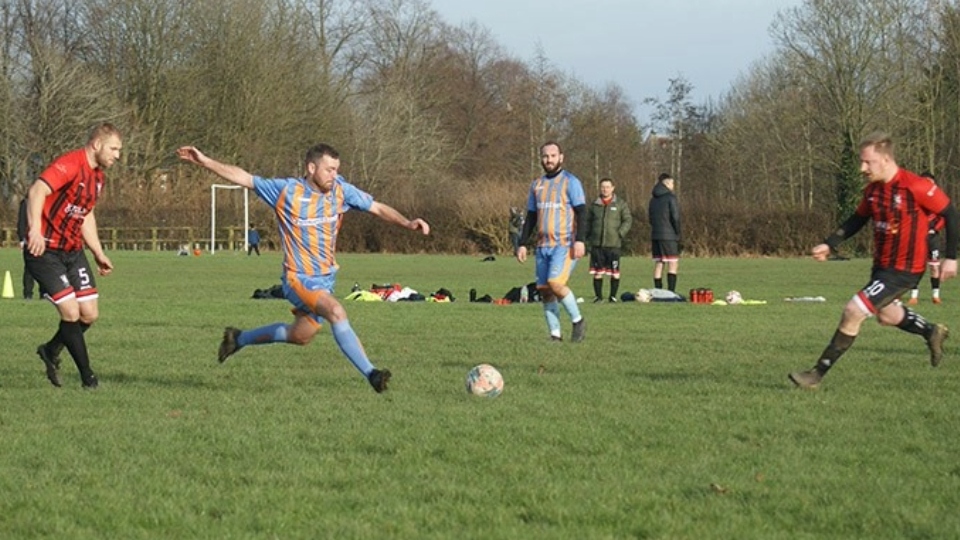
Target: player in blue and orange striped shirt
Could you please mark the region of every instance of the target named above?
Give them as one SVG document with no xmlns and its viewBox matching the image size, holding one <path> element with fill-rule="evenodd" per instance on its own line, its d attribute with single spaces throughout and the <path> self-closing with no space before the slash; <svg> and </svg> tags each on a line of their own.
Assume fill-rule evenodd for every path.
<svg viewBox="0 0 960 540">
<path fill-rule="evenodd" d="M 333 294 L 338 266 L 335 259 L 336 238 L 345 212 L 354 209 L 368 212 L 386 221 L 411 230 L 420 230 L 425 235 L 429 234 L 429 225 L 422 219 L 409 220 L 392 207 L 373 200 L 372 196 L 349 183 L 338 173 L 340 164 L 339 153 L 329 145 L 320 144 L 308 149 L 305 160 L 306 176 L 301 178 L 281 178 L 269 179 L 255 176 L 236 166 L 221 163 L 206 156 L 194 147 L 181 147 L 177 152 L 181 159 L 202 166 L 234 184 L 253 190 L 258 196 L 273 207 L 277 218 L 283 253 L 282 285 L 285 296 L 294 306 L 295 321 L 291 324 L 277 323 L 246 331 L 231 327 L 225 329 L 218 358 L 221 363 L 244 346 L 279 342 L 306 345 L 313 339 L 325 318 L 330 324 L 332 334 L 341 351 L 366 378 L 378 393 L 386 390 L 391 374 L 388 370 L 377 370 L 370 361 L 349 322 L 345 310 Z"/>
<path fill-rule="evenodd" d="M 582 184 L 578 178 L 562 168 L 564 155 L 558 143 L 550 141 L 541 146 L 540 153 L 544 175 L 534 180 L 529 191 L 527 206 L 527 217 L 521 237 L 521 244 L 537 231 L 537 245 L 535 254 L 537 287 L 540 291 L 551 340 L 562 341 L 559 307 L 561 304 L 570 316 L 573 324 L 571 339 L 575 342 L 581 342 L 585 336 L 586 324 L 579 309 L 575 296 L 567 284 L 577 261 L 585 255 L 585 232 L 586 200 Z M 516 256 L 519 262 L 524 263 L 527 257 L 527 249 L 524 244 L 517 249 Z"/>
</svg>

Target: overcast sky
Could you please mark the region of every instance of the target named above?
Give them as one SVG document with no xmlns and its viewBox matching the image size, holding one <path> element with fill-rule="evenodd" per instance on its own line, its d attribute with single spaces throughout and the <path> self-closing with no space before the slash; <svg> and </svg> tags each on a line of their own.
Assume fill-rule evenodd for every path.
<svg viewBox="0 0 960 540">
<path fill-rule="evenodd" d="M 670 79 L 682 75 L 694 88 L 692 95 L 695 104 L 703 103 L 708 97 L 716 99 L 727 92 L 737 77 L 775 47 L 768 30 L 778 11 L 801 5 L 801 0 L 428 0 L 446 22 L 455 26 L 474 20 L 490 30 L 495 40 L 511 55 L 528 62 L 534 58 L 537 44 L 542 45 L 545 55 L 556 68 L 583 81 L 593 88 L 601 89 L 611 82 L 618 84 L 630 98 L 641 116 L 648 117 L 649 109 L 640 105 L 646 97 L 665 99 Z"/>
</svg>

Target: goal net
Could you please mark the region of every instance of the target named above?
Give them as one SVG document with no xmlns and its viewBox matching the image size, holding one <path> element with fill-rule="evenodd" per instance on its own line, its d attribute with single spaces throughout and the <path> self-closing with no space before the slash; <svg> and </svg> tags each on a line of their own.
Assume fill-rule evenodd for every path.
<svg viewBox="0 0 960 540">
<path fill-rule="evenodd" d="M 215 254 L 217 247 L 217 194 L 218 190 L 241 190 L 243 194 L 243 227 L 241 233 L 244 252 L 249 249 L 247 234 L 249 227 L 249 190 L 237 185 L 212 184 L 211 189 L 211 233 L 209 250 L 211 254 Z M 228 246 L 229 238 L 221 238 L 220 241 Z"/>
</svg>

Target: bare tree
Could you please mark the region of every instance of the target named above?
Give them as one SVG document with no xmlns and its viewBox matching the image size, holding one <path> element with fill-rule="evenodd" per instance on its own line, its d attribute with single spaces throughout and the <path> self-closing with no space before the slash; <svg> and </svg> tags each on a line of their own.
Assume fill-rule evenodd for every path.
<svg viewBox="0 0 960 540">
<path fill-rule="evenodd" d="M 691 133 L 692 126 L 697 123 L 702 115 L 702 109 L 693 104 L 691 96 L 694 87 L 681 75 L 670 79 L 667 94 L 666 100 L 662 101 L 657 98 L 649 98 L 644 101 L 654 106 L 653 120 L 655 127 L 660 127 L 662 133 L 668 137 L 671 151 L 669 167 L 672 174 L 682 180 L 683 153 L 685 140 Z"/>
<path fill-rule="evenodd" d="M 24 120 L 31 135 L 24 142 L 24 150 L 29 153 L 38 153 L 48 158 L 82 142 L 86 132 L 96 121 L 117 120 L 123 117 L 126 111 L 110 85 L 104 83 L 102 75 L 83 63 L 81 54 L 86 46 L 85 35 L 78 26 L 79 22 L 78 6 L 68 2 L 20 0 L 17 17 L 21 25 L 20 45 L 28 74 Z"/>
<path fill-rule="evenodd" d="M 915 49 L 909 46 L 921 5 L 916 0 L 889 0 L 865 3 L 836 0 L 806 1 L 802 6 L 781 12 L 774 24 L 773 33 L 818 105 L 818 113 L 813 117 L 819 132 L 830 140 L 835 182 L 836 209 L 838 216 L 849 214 L 858 199 L 862 182 L 859 172 L 857 148 L 860 137 L 869 129 L 883 128 L 891 131 L 904 125 L 896 120 L 904 116 L 902 97 L 917 87 L 910 82 L 918 73 L 909 66 Z"/>
<path fill-rule="evenodd" d="M 441 127 L 441 118 L 435 104 L 442 98 L 437 94 L 442 86 L 429 76 L 444 52 L 441 24 L 436 14 L 422 0 L 389 0 L 371 8 L 371 23 L 367 33 L 368 55 L 363 77 L 360 83 L 361 92 L 353 102 L 356 108 L 356 138 L 353 156 L 367 187 L 372 188 L 389 177 L 406 185 L 428 182 L 438 182 L 451 157 L 451 145 Z"/>
</svg>

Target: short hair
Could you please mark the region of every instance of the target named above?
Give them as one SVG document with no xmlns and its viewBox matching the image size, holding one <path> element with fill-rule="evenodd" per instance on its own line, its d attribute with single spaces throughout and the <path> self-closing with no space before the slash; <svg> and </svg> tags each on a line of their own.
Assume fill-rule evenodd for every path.
<svg viewBox="0 0 960 540">
<path fill-rule="evenodd" d="M 328 156 L 333 159 L 339 159 L 339 155 L 338 151 L 328 144 L 324 143 L 320 143 L 313 146 L 307 150 L 305 157 L 305 164 L 314 163 L 320 161 L 324 156 Z"/>
<path fill-rule="evenodd" d="M 669 179 L 672 180 L 673 178 L 671 174 L 664 172 L 665 173 L 661 173 L 658 177 L 658 182 L 662 182 Z"/>
<path fill-rule="evenodd" d="M 865 148 L 872 147 L 876 152 L 887 155 L 891 158 L 895 158 L 895 146 L 891 136 L 889 134 L 882 132 L 874 132 L 862 139 L 859 145 L 859 150 L 864 150 Z"/>
<path fill-rule="evenodd" d="M 605 177 L 600 179 L 599 184 L 601 184 L 605 182 L 609 182 L 612 185 L 614 185 L 614 181 L 612 178 L 608 177 Z"/>
<path fill-rule="evenodd" d="M 104 122 L 92 128 L 89 133 L 88 140 L 88 144 L 101 139 L 111 136 L 115 136 L 121 138 L 120 130 L 114 125 L 108 122 Z"/>
<path fill-rule="evenodd" d="M 548 140 L 548 141 L 542 144 L 539 149 L 539 150 L 542 155 L 543 150 L 548 146 L 555 146 L 557 147 L 560 154 L 563 154 L 563 150 L 559 143 L 553 140 Z"/>
</svg>

